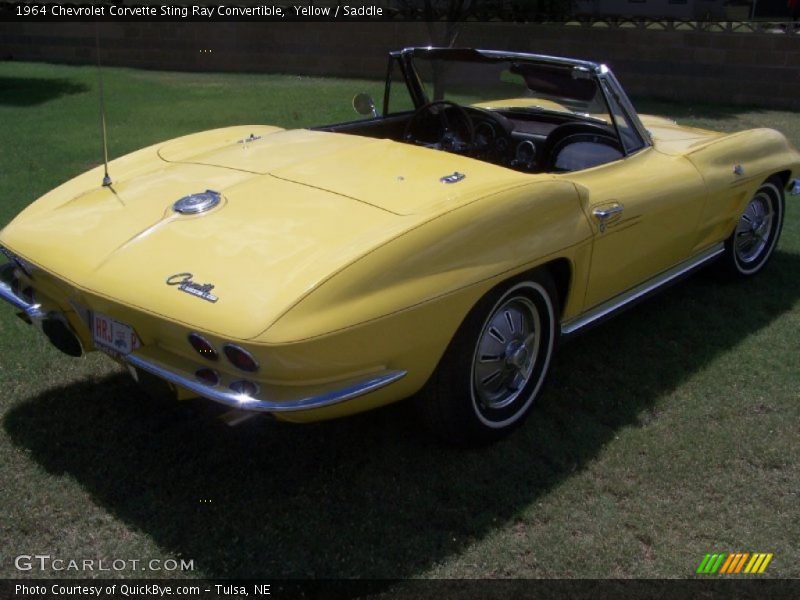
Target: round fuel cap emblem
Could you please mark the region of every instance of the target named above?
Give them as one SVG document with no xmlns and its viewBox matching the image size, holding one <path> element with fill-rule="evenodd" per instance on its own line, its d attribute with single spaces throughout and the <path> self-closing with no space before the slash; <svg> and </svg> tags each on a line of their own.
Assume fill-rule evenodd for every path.
<svg viewBox="0 0 800 600">
<path fill-rule="evenodd" d="M 218 192 L 211 190 L 207 190 L 203 192 L 189 195 L 182 198 L 175 202 L 172 207 L 174 211 L 183 214 L 198 214 L 206 212 L 218 205 L 221 200 L 221 196 Z"/>
</svg>

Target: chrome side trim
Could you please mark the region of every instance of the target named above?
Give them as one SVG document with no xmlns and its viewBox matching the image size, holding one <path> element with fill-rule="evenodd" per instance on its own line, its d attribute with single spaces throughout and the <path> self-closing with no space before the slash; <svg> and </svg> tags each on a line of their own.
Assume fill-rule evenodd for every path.
<svg viewBox="0 0 800 600">
<path fill-rule="evenodd" d="M 724 252 L 724 243 L 719 243 L 707 249 L 684 262 L 629 290 L 597 306 L 583 314 L 562 324 L 561 329 L 562 335 L 570 335 L 585 327 L 608 317 L 617 311 L 638 300 L 673 282 L 717 257 Z"/>
<path fill-rule="evenodd" d="M 15 293 L 10 285 L 4 281 L 0 280 L 0 299 L 4 300 L 16 308 L 23 311 L 31 320 L 43 319 L 47 314 L 41 309 L 41 305 L 37 303 L 30 303 L 24 298 Z"/>
<path fill-rule="evenodd" d="M 278 402 L 251 397 L 244 394 L 238 394 L 230 390 L 212 388 L 154 362 L 133 354 L 121 357 L 131 365 L 216 402 L 241 410 L 272 413 L 291 412 L 321 408 L 355 398 L 391 384 L 406 375 L 406 371 L 388 371 L 370 378 L 334 391 L 290 401 Z"/>
<path fill-rule="evenodd" d="M 800 196 L 800 178 L 796 179 L 795 178 L 791 184 L 791 188 L 790 186 L 789 194 L 795 196 Z"/>
</svg>

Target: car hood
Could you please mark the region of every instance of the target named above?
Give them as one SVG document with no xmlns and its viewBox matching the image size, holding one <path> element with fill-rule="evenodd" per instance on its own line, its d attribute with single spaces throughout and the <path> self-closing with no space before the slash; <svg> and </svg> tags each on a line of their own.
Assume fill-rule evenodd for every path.
<svg viewBox="0 0 800 600">
<path fill-rule="evenodd" d="M 674 121 L 658 116 L 639 114 L 640 118 L 643 124 L 650 133 L 657 150 L 666 154 L 675 155 L 684 154 L 696 150 L 717 140 L 725 135 L 724 133 L 679 125 Z"/>
<path fill-rule="evenodd" d="M 240 143 L 250 129 L 235 128 L 191 136 L 135 153 L 111 163 L 112 187 L 99 186 L 103 173 L 96 169 L 54 190 L 22 212 L 0 235 L 0 241 L 27 260 L 81 288 L 197 328 L 242 340 L 256 337 L 297 302 L 331 276 L 376 247 L 450 208 L 482 195 L 499 184 L 490 182 L 484 164 L 468 159 L 390 142 L 337 134 L 303 131 L 295 133 L 266 128 L 252 132 L 261 139 Z M 181 197 L 208 189 L 221 192 L 221 204 L 202 215 L 177 214 L 171 207 Z M 190 272 L 195 283 L 212 285 L 213 303 L 167 284 L 168 277 Z M 437 178 L 460 169 L 468 174 L 460 184 L 442 184 Z M 378 157 L 396 156 L 397 161 L 382 165 Z M 428 162 L 409 156 L 404 149 L 413 155 L 423 153 Z M 390 188 L 407 184 L 404 195 Z"/>
</svg>

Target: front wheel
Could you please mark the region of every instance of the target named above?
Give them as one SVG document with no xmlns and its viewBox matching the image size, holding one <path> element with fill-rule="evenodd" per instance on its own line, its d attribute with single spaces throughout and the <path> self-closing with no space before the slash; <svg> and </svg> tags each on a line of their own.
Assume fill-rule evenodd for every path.
<svg viewBox="0 0 800 600">
<path fill-rule="evenodd" d="M 740 216 L 733 234 L 726 240 L 723 264 L 729 274 L 739 277 L 750 277 L 761 271 L 772 255 L 780 235 L 783 223 L 784 207 L 784 195 L 779 180 L 771 179 L 760 186 Z"/>
<path fill-rule="evenodd" d="M 497 440 L 508 434 L 524 420 L 541 390 L 548 371 L 558 335 L 555 287 L 547 273 L 541 271 L 534 276 L 514 280 L 496 288 L 479 301 L 466 318 L 451 342 L 435 372 L 417 398 L 417 405 L 423 418 L 433 431 L 448 442 L 465 445 L 481 444 Z"/>
</svg>

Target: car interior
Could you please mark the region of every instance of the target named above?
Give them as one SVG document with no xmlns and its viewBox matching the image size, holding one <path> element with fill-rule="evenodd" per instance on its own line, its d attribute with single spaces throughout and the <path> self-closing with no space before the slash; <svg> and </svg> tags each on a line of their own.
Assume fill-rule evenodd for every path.
<svg viewBox="0 0 800 600">
<path fill-rule="evenodd" d="M 316 128 L 320 130 L 387 139 L 468 156 L 500 166 L 528 173 L 569 172 L 593 167 L 620 159 L 625 153 L 613 120 L 609 115 L 596 81 L 569 68 L 512 62 L 495 66 L 491 71 L 484 68 L 481 94 L 508 100 L 470 102 L 476 95 L 464 93 L 447 94 L 441 91 L 444 72 L 457 84 L 452 86 L 457 92 L 467 87 L 457 83 L 467 80 L 465 73 L 473 65 L 461 65 L 461 73 L 448 63 L 446 71 L 440 64 L 435 69 L 438 82 L 424 85 L 432 91 L 426 94 L 424 103 L 415 110 L 392 113 L 367 119 Z M 377 114 L 370 98 L 356 97 L 353 108 L 365 114 Z"/>
</svg>

